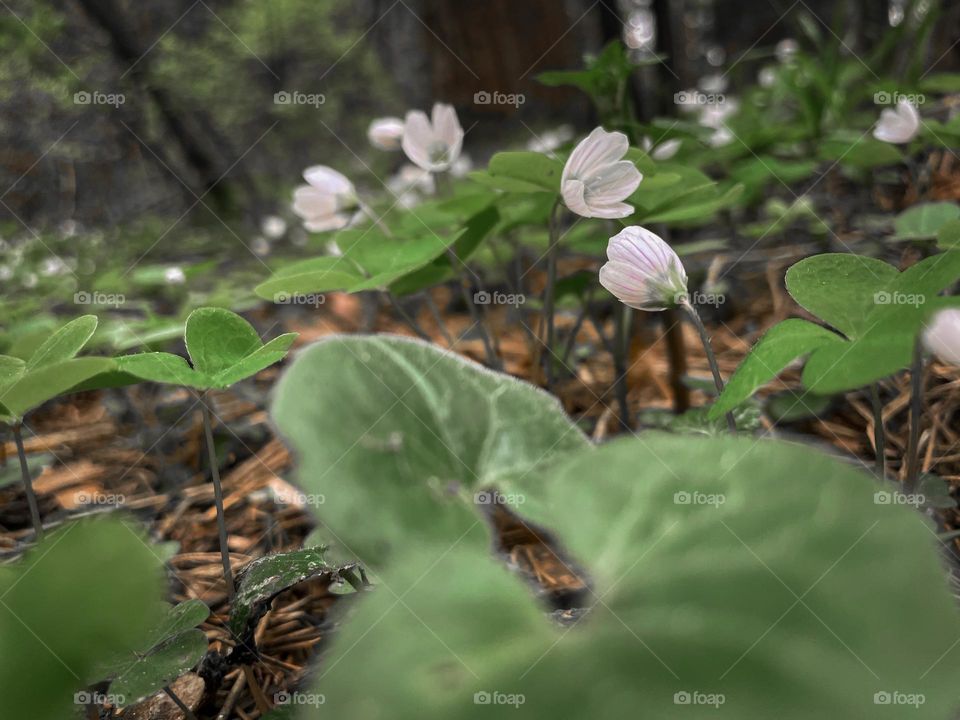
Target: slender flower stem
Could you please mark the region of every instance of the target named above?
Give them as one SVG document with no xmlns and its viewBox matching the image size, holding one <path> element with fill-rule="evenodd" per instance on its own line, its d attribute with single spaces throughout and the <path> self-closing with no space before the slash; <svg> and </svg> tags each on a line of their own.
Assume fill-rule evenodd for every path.
<svg viewBox="0 0 960 720">
<path fill-rule="evenodd" d="M 387 237 L 394 237 L 392 232 L 390 230 L 375 213 L 370 206 L 358 199 L 357 200 L 357 207 L 381 230 L 382 230 Z"/>
<path fill-rule="evenodd" d="M 179 697 L 172 689 L 169 685 L 162 687 L 165 693 L 184 714 L 184 717 L 188 720 L 197 720 L 196 716 L 184 702 Z"/>
<path fill-rule="evenodd" d="M 21 431 L 21 423 L 18 422 L 13 424 L 12 429 L 18 454 L 20 467 L 35 535 L 35 540 L 39 541 L 43 535 L 43 528 L 37 498 L 34 491 L 24 448 Z"/>
<path fill-rule="evenodd" d="M 428 342 L 432 341 L 431 337 L 426 333 L 416 320 L 416 319 L 409 315 L 395 296 L 391 291 L 387 290 L 384 293 L 394 309 L 411 329 L 422 339 Z"/>
<path fill-rule="evenodd" d="M 627 367 L 627 360 L 630 337 L 628 330 L 632 316 L 631 309 L 621 303 L 616 302 L 614 312 L 614 324 L 613 355 L 615 378 L 614 387 L 622 423 L 630 431 L 633 425 L 628 402 Z"/>
<path fill-rule="evenodd" d="M 662 318 L 664 326 L 664 336 L 669 366 L 669 383 L 673 392 L 674 412 L 678 414 L 685 412 L 690 406 L 690 391 L 684 380 L 687 370 L 686 346 L 681 324 L 674 309 L 665 309 L 662 314 Z"/>
<path fill-rule="evenodd" d="M 207 403 L 207 393 L 202 393 L 199 398 L 201 403 L 205 436 L 208 452 L 209 462 L 214 489 L 214 496 L 217 513 L 217 518 L 220 548 L 224 577 L 227 588 L 229 600 L 232 606 L 235 596 L 235 589 L 229 553 L 222 489 L 212 430 L 211 413 Z"/>
<path fill-rule="evenodd" d="M 551 389 L 553 382 L 553 373 L 554 369 L 552 352 L 555 342 L 555 325 L 554 321 L 555 303 L 555 290 L 557 271 L 557 257 L 559 250 L 559 218 L 561 202 L 558 197 L 551 210 L 548 222 L 549 240 L 547 255 L 547 282 L 544 294 L 543 306 L 546 325 L 546 334 L 545 373 L 547 390 Z"/>
<path fill-rule="evenodd" d="M 885 434 L 882 413 L 883 409 L 879 391 L 879 384 L 875 383 L 871 385 L 871 400 L 874 419 L 874 440 L 876 456 L 876 472 L 880 478 L 885 478 Z"/>
<path fill-rule="evenodd" d="M 465 273 L 461 273 L 456 283 L 460 286 L 462 297 L 470 313 L 471 317 L 481 336 L 488 364 L 495 369 L 500 369 L 500 362 L 494 349 L 483 318 L 479 314 L 473 297 L 471 297 Z M 447 251 L 451 266 L 455 268 L 459 265 L 466 269 L 466 265 L 459 259 L 453 246 L 448 246 Z"/>
<path fill-rule="evenodd" d="M 439 309 L 428 290 L 423 293 L 426 304 L 433 317 L 435 322 L 449 347 L 453 348 L 454 341 L 446 325 L 446 323 Z"/>
<path fill-rule="evenodd" d="M 923 391 L 923 367 L 924 363 L 922 342 L 919 337 L 915 342 L 913 361 L 911 368 L 911 391 L 910 424 L 907 453 L 907 472 L 905 480 L 905 492 L 909 494 L 915 491 L 919 474 L 920 459 L 919 450 L 920 425 L 922 413 Z"/>
<path fill-rule="evenodd" d="M 713 377 L 718 394 L 722 393 L 724 385 L 717 361 L 711 345 L 709 336 L 695 307 L 686 299 L 681 302 L 681 305 L 685 310 L 699 333 Z M 736 423 L 732 412 L 727 412 L 726 416 L 728 427 L 731 433 L 737 435 Z"/>
</svg>

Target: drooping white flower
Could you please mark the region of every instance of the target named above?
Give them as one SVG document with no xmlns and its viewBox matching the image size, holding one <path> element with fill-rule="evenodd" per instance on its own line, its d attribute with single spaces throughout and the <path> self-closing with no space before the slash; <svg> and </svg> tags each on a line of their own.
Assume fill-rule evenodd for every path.
<svg viewBox="0 0 960 720">
<path fill-rule="evenodd" d="M 923 334 L 923 343 L 928 350 L 943 362 L 960 366 L 960 309 L 947 308 L 939 311 L 932 317 Z"/>
<path fill-rule="evenodd" d="M 383 117 L 372 121 L 368 130 L 368 139 L 375 148 L 386 151 L 400 150 L 404 131 L 404 121 L 396 117 Z"/>
<path fill-rule="evenodd" d="M 350 180 L 340 173 L 326 166 L 319 165 L 307 168 L 302 175 L 308 184 L 297 187 L 294 192 L 293 211 L 303 219 L 304 228 L 311 232 L 320 232 L 344 228 L 350 221 L 352 216 L 350 212 L 356 205 L 356 195 L 354 187 Z"/>
<path fill-rule="evenodd" d="M 665 161 L 670 159 L 676 155 L 682 143 L 681 139 L 671 139 L 658 144 L 654 148 L 654 143 L 650 137 L 646 136 L 642 139 L 642 147 L 654 160 L 661 161 Z"/>
<path fill-rule="evenodd" d="M 599 275 L 600 284 L 627 306 L 640 310 L 657 311 L 676 306 L 687 295 L 687 277 L 680 259 L 670 246 L 655 234 L 639 226 L 629 226 L 609 240 L 607 251 L 608 262 L 601 267 Z"/>
<path fill-rule="evenodd" d="M 542 133 L 527 143 L 526 148 L 529 151 L 547 154 L 551 153 L 574 138 L 574 128 L 570 125 L 564 124 L 554 129 Z"/>
<path fill-rule="evenodd" d="M 895 144 L 906 144 L 913 140 L 919 132 L 921 119 L 918 112 L 914 105 L 906 100 L 900 100 L 895 109 L 888 108 L 883 110 L 879 120 L 873 132 L 875 138 L 882 141 Z"/>
<path fill-rule="evenodd" d="M 623 201 L 636 190 L 642 179 L 642 175 L 633 163 L 623 159 L 629 147 L 629 141 L 623 133 L 605 131 L 602 127 L 598 127 L 576 146 L 566 163 L 561 178 L 561 192 L 564 203 L 571 211 L 583 217 L 615 219 L 630 216 L 635 210 Z"/>
<path fill-rule="evenodd" d="M 423 111 L 411 111 L 407 113 L 403 130 L 402 147 L 408 158 L 419 167 L 431 172 L 441 172 L 447 170 L 459 156 L 462 148 L 464 133 L 454 109 L 451 105 L 436 103 L 433 107 L 430 120 Z"/>
</svg>

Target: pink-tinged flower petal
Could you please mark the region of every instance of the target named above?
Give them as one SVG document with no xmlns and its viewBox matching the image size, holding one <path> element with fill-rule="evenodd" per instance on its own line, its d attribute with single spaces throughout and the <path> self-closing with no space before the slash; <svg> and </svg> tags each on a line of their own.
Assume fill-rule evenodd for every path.
<svg viewBox="0 0 960 720">
<path fill-rule="evenodd" d="M 326 193 L 312 186 L 306 185 L 295 189 L 292 209 L 297 215 L 306 220 L 320 216 L 325 216 L 338 211 L 338 204 L 335 196 Z"/>
<path fill-rule="evenodd" d="M 910 142 L 916 137 L 920 130 L 921 118 L 916 108 L 909 102 L 905 100 L 900 100 L 895 109 L 884 109 L 881 113 L 880 119 L 873 131 L 873 135 L 876 139 L 893 144 L 905 144 Z"/>
<path fill-rule="evenodd" d="M 388 151 L 392 151 L 400 149 L 404 130 L 404 120 L 394 117 L 385 117 L 373 120 L 368 130 L 368 138 L 371 144 L 378 149 Z"/>
<path fill-rule="evenodd" d="M 633 213 L 633 208 L 622 202 L 635 191 L 643 178 L 633 163 L 622 159 L 630 147 L 626 136 L 617 132 L 608 133 L 602 128 L 596 128 L 591 134 L 577 145 L 566 164 L 561 179 L 561 192 L 566 206 L 575 213 L 584 217 L 604 218 L 611 219 L 627 217 Z"/>
<path fill-rule="evenodd" d="M 636 309 L 651 311 L 661 310 L 676 305 L 687 292 L 687 277 L 679 258 L 669 245 L 653 233 L 641 227 L 631 225 L 610 239 L 607 250 L 608 262 L 600 269 L 600 283 L 623 303 Z"/>
<path fill-rule="evenodd" d="M 923 334 L 923 341 L 926 348 L 944 363 L 960 366 L 960 309 L 950 309 L 939 310 L 932 318 Z"/>
<path fill-rule="evenodd" d="M 309 184 L 322 191 L 332 195 L 349 196 L 354 195 L 354 186 L 346 176 L 327 166 L 317 165 L 306 168 L 303 173 L 303 177 Z"/>
<path fill-rule="evenodd" d="M 431 170 L 430 147 L 433 141 L 433 134 L 430 122 L 425 113 L 418 110 L 408 112 L 406 117 L 402 142 L 402 147 L 406 155 L 413 163 L 425 170 Z"/>
<path fill-rule="evenodd" d="M 432 110 L 432 121 L 433 129 L 436 139 L 443 143 L 450 149 L 449 156 L 451 163 L 459 156 L 464 134 L 455 110 L 450 104 L 435 103 Z"/>
<path fill-rule="evenodd" d="M 351 219 L 349 215 L 341 213 L 321 218 L 310 220 L 304 222 L 304 228 L 310 232 L 324 232 L 341 229 L 347 226 Z"/>
<path fill-rule="evenodd" d="M 665 161 L 674 157 L 679 150 L 682 144 L 682 139 L 670 139 L 656 146 L 651 153 L 651 157 L 657 161 Z"/>
</svg>

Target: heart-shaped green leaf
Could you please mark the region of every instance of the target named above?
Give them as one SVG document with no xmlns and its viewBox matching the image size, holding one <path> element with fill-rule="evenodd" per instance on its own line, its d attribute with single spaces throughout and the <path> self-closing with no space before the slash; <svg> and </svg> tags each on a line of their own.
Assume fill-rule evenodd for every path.
<svg viewBox="0 0 960 720">
<path fill-rule="evenodd" d="M 278 384 L 271 415 L 301 459 L 298 477 L 306 491 L 326 500 L 317 507 L 323 522 L 337 537 L 350 538 L 348 550 L 369 566 L 398 548 L 397 539 L 406 536 L 454 541 L 476 522 L 475 494 L 504 474 L 523 471 L 553 457 L 589 444 L 580 431 L 569 421 L 553 397 L 504 375 L 498 375 L 435 346 L 397 337 L 333 337 L 303 351 Z M 322 388 L 322 392 L 305 392 L 304 388 Z"/>
<path fill-rule="evenodd" d="M 41 365 L 32 370 L 24 372 L 19 378 L 0 389 L 0 403 L 7 411 L 10 416 L 8 420 L 15 420 L 21 418 L 30 410 L 45 402 L 71 390 L 90 378 L 115 369 L 116 365 L 112 359 L 96 357 L 77 357 L 70 359 Z"/>
<path fill-rule="evenodd" d="M 116 365 L 121 372 L 147 381 L 179 385 L 200 390 L 228 387 L 279 361 L 285 356 L 296 337 L 296 333 L 283 334 L 263 345 L 254 328 L 241 317 L 229 311 L 216 308 L 202 308 L 193 312 L 187 319 L 185 337 L 187 349 L 193 363 L 193 367 L 183 358 L 177 355 L 160 352 L 135 354 L 117 358 Z"/>
</svg>

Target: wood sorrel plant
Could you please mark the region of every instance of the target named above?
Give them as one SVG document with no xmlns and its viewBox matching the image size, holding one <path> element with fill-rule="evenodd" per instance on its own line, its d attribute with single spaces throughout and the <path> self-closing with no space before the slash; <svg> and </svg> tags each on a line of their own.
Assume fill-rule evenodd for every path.
<svg viewBox="0 0 960 720">
<path fill-rule="evenodd" d="M 700 335 L 718 394 L 723 392 L 723 380 L 705 328 L 687 293 L 687 276 L 679 257 L 660 237 L 641 227 L 631 226 L 610 239 L 607 250 L 608 262 L 600 268 L 600 283 L 626 306 L 642 311 L 659 311 L 678 306 L 687 313 Z M 736 433 L 736 424 L 731 411 L 725 415 L 730 431 Z"/>
<path fill-rule="evenodd" d="M 182 386 L 194 390 L 202 409 L 204 429 L 214 490 L 222 564 L 229 599 L 233 601 L 235 590 L 230 563 L 222 493 L 207 392 L 214 389 L 224 389 L 283 359 L 297 335 L 293 333 L 284 334 L 264 344 L 255 329 L 240 316 L 228 310 L 217 308 L 201 308 L 191 313 L 186 322 L 184 338 L 190 364 L 181 356 L 163 352 L 142 353 L 117 358 L 117 365 L 122 372 L 143 380 Z"/>
<path fill-rule="evenodd" d="M 97 317 L 88 314 L 69 322 L 46 339 L 26 359 L 0 355 L 0 419 L 11 426 L 18 454 L 21 472 L 36 538 L 40 539 L 43 531 L 38 502 L 33 489 L 22 438 L 21 428 L 25 415 L 31 410 L 99 374 L 108 372 L 116 366 L 111 359 L 96 357 L 75 357 L 90 339 L 97 327 Z"/>
</svg>

